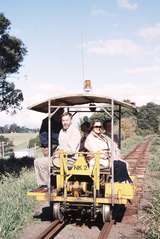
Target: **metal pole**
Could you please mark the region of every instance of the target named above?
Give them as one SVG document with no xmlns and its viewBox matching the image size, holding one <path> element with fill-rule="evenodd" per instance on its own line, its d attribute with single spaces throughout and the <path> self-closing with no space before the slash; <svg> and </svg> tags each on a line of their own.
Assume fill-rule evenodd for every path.
<svg viewBox="0 0 160 239">
<path fill-rule="evenodd" d="M 48 150 L 49 166 L 49 174 L 50 174 L 51 170 L 51 164 L 50 166 L 51 160 L 51 102 L 52 101 L 48 100 Z M 51 176 L 49 175 L 48 188 L 49 195 L 51 195 Z"/>
<path fill-rule="evenodd" d="M 121 148 L 121 107 L 119 104 L 119 135 L 118 144 L 120 150 Z"/>
<path fill-rule="evenodd" d="M 2 141 L 2 158 L 4 158 L 4 141 Z"/>
<path fill-rule="evenodd" d="M 112 111 L 111 114 L 112 112 L 111 125 L 111 137 L 112 141 L 111 150 L 111 161 L 112 169 L 111 167 L 112 171 L 112 175 L 111 186 L 111 195 L 112 199 L 111 197 L 112 201 L 111 199 L 112 203 L 112 206 L 114 206 L 114 160 L 115 156 L 114 141 L 114 100 L 112 99 L 111 103 L 112 107 Z"/>
</svg>

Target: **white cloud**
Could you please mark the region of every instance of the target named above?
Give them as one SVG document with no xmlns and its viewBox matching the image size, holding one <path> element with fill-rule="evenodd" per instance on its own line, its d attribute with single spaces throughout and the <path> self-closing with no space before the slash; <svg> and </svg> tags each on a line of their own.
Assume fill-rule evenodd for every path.
<svg viewBox="0 0 160 239">
<path fill-rule="evenodd" d="M 131 83 L 125 83 L 120 82 L 122 83 L 117 83 L 107 84 L 102 87 L 104 88 L 99 88 L 97 89 L 97 93 L 112 97 L 121 101 L 122 101 L 125 99 L 129 99 L 133 102 L 135 102 L 137 106 L 143 105 L 149 102 L 154 102 L 158 104 L 160 104 L 160 98 L 159 91 L 159 87 L 155 87 L 155 85 L 150 84 L 150 86 L 149 87 L 145 87 L 145 84 L 143 87 L 139 85 L 139 87 L 137 87 L 137 84 Z M 108 89 L 107 94 L 106 93 L 106 89 Z"/>
<path fill-rule="evenodd" d="M 0 114 L 1 120 L 1 125 L 10 124 L 15 123 L 22 126 L 24 125 L 30 127 L 30 128 L 39 127 L 43 118 L 46 117 L 45 114 L 32 111 L 33 110 L 28 110 L 27 107 L 40 102 L 47 99 L 51 97 L 54 97 L 58 95 L 64 94 L 65 90 L 65 87 L 61 85 L 58 85 L 43 81 L 44 82 L 38 81 L 38 82 L 33 80 L 31 84 L 31 80 L 20 80 L 22 81 L 17 82 L 16 87 L 22 89 L 24 96 L 24 100 L 23 105 L 22 103 L 23 109 L 20 111 L 16 111 L 18 112 L 14 115 L 6 114 L 5 112 L 1 112 Z"/>
<path fill-rule="evenodd" d="M 90 11 L 91 16 L 109 16 L 113 17 L 116 15 L 113 13 L 107 11 L 107 10 L 100 8 L 94 7 L 91 9 L 91 13 Z"/>
<path fill-rule="evenodd" d="M 93 8 L 91 11 L 91 15 L 94 16 L 106 16 L 106 12 L 107 13 L 104 9 Z"/>
<path fill-rule="evenodd" d="M 94 53 L 98 55 L 118 56 L 135 56 L 143 54 L 144 52 L 143 48 L 137 44 L 130 40 L 126 39 L 113 39 L 111 40 L 106 40 L 94 41 L 88 42 L 87 46 L 88 50 L 90 53 Z"/>
<path fill-rule="evenodd" d="M 57 96 L 62 96 L 65 94 L 72 94 L 77 92 L 77 90 L 72 87 L 72 91 L 66 89 L 66 85 L 54 84 L 50 83 L 52 82 L 40 81 L 22 80 L 18 82 L 17 81 L 16 87 L 22 89 L 24 96 L 23 109 L 15 114 L 14 115 L 6 114 L 6 112 L 0 112 L 0 116 L 1 120 L 0 125 L 10 124 L 15 123 L 21 126 L 26 126 L 32 128 L 40 127 L 43 118 L 44 118 L 48 115 L 46 114 L 37 112 L 30 110 L 27 109 L 28 107 L 41 102 L 42 101 L 52 97 L 53 98 Z"/>
<path fill-rule="evenodd" d="M 126 69 L 125 72 L 132 75 L 137 75 L 142 74 L 153 73 L 151 74 L 156 73 L 157 73 L 159 72 L 160 74 L 160 65 L 153 65 L 151 66 L 136 67 L 134 68 Z"/>
<path fill-rule="evenodd" d="M 157 23 L 151 26 L 147 26 L 142 29 L 138 32 L 138 35 L 142 37 L 147 41 L 151 41 L 160 40 L 160 23 Z"/>
<path fill-rule="evenodd" d="M 24 95 L 24 101 L 23 103 L 24 107 L 31 105 L 49 98 L 52 97 L 54 97 L 63 93 L 64 91 L 65 93 L 65 87 L 57 83 L 57 84 L 52 83 L 50 82 L 44 81 L 28 80 L 24 81 L 20 80 L 22 81 L 17 82 L 16 87 L 21 89 Z"/>
<path fill-rule="evenodd" d="M 45 114 L 40 113 L 29 110 L 25 108 L 20 111 L 19 111 L 15 114 L 14 115 L 6 114 L 6 112 L 2 112 L 0 113 L 1 121 L 1 125 L 3 125 L 15 123 L 18 125 L 22 126 L 26 126 L 32 128 L 36 128 L 40 127 L 42 120 L 42 119 L 46 117 Z"/>
<path fill-rule="evenodd" d="M 114 23 L 113 26 L 115 28 L 119 27 L 119 23 Z"/>
<path fill-rule="evenodd" d="M 132 11 L 137 9 L 138 8 L 138 4 L 136 3 L 132 3 L 134 2 L 130 3 L 132 2 L 128 0 L 118 0 L 118 5 L 121 7 Z"/>
</svg>

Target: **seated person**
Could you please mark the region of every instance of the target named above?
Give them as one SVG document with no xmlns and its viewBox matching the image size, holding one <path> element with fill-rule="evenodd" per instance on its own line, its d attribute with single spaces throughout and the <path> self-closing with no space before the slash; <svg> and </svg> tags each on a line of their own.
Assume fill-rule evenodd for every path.
<svg viewBox="0 0 160 239">
<path fill-rule="evenodd" d="M 100 166 L 105 168 L 108 167 L 109 167 L 109 163 L 110 151 L 111 147 L 110 143 L 107 138 L 109 138 L 108 137 L 102 134 L 102 125 L 100 121 L 98 120 L 97 120 L 92 123 L 91 130 L 90 134 L 88 135 L 85 141 L 84 147 L 91 153 L 94 154 L 98 152 L 100 152 L 101 153 Z M 94 166 L 95 160 L 93 156 L 90 160 L 89 158 L 89 166 L 92 167 Z"/>
<path fill-rule="evenodd" d="M 49 174 L 49 162 L 48 151 L 48 147 L 44 148 L 42 148 L 43 157 L 38 158 L 34 160 L 34 165 L 36 180 L 39 187 L 38 188 L 33 190 L 35 192 L 39 192 L 37 191 L 43 192 L 47 192 L 48 190 Z"/>
<path fill-rule="evenodd" d="M 35 174 L 37 183 L 39 187 L 33 191 L 39 191 L 43 192 L 47 190 L 48 185 L 49 181 L 49 174 L 50 176 L 49 168 L 49 164 L 48 145 L 48 117 L 44 118 L 46 119 L 43 119 L 40 130 L 40 144 L 42 149 L 43 157 L 39 158 L 36 158 L 34 161 Z M 52 116 L 51 121 L 51 143 L 52 147 L 51 151 L 53 152 L 57 146 L 58 144 L 58 138 L 59 132 L 62 127 L 61 118 L 61 116 L 64 111 L 63 109 L 60 109 Z"/>
<path fill-rule="evenodd" d="M 63 128 L 60 130 L 59 137 L 58 139 L 59 143 L 58 147 L 53 156 L 53 163 L 56 167 L 60 167 L 59 154 L 60 150 L 62 150 L 66 153 L 68 154 L 68 166 L 71 167 L 72 167 L 76 159 L 76 158 L 75 154 L 79 151 L 81 136 L 80 132 L 72 123 L 72 116 L 71 114 L 66 112 L 62 116 L 62 124 Z"/>
<path fill-rule="evenodd" d="M 85 143 L 85 148 L 92 154 L 96 154 L 94 153 L 100 152 L 100 166 L 101 168 L 105 168 L 110 167 L 111 152 L 112 146 L 112 142 L 110 138 L 102 133 L 102 125 L 100 121 L 99 120 L 95 120 L 92 124 L 91 131 L 89 135 L 87 137 Z M 126 162 L 122 160 L 121 161 L 120 151 L 118 148 L 116 143 L 113 143 L 114 155 L 114 181 L 122 182 L 123 181 L 127 181 L 128 179 L 129 183 L 131 180 L 128 174 Z M 95 159 L 96 158 L 92 157 L 89 160 L 89 167 L 93 167 L 95 163 Z"/>
<path fill-rule="evenodd" d="M 90 123 L 88 121 L 84 121 L 81 125 L 80 130 L 81 128 L 82 135 L 80 143 L 80 146 L 79 151 L 81 152 L 85 152 L 86 150 L 84 146 L 84 145 L 86 138 L 90 132 Z"/>
</svg>

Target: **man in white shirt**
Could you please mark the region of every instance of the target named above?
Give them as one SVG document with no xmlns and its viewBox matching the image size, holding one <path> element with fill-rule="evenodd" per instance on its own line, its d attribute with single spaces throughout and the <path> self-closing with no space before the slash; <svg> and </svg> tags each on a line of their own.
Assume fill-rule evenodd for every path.
<svg viewBox="0 0 160 239">
<path fill-rule="evenodd" d="M 63 113 L 62 117 L 61 115 L 61 120 L 63 128 L 60 130 L 59 137 L 58 139 L 59 143 L 58 147 L 53 156 L 53 164 L 58 167 L 59 167 L 60 163 L 59 162 L 59 150 L 63 150 L 64 152 L 68 154 L 68 166 L 72 167 L 72 166 L 76 159 L 75 157 L 75 153 L 77 153 L 79 149 L 80 145 L 81 136 L 80 132 L 77 128 L 72 125 L 72 115 L 69 113 Z M 40 186 L 32 191 L 37 192 L 39 191 L 41 192 L 45 192 L 48 190 L 49 176 L 50 175 L 49 171 L 49 167 L 50 161 L 48 157 L 48 147 L 44 147 L 46 148 L 42 148 L 43 153 L 43 157 L 36 159 L 34 162 L 35 173 L 38 186 Z"/>
<path fill-rule="evenodd" d="M 59 140 L 58 138 L 59 143 L 58 147 L 54 155 L 54 157 L 53 164 L 58 167 L 60 166 L 59 159 L 59 151 L 62 150 L 66 153 L 68 154 L 68 166 L 73 166 L 73 164 L 75 161 L 76 160 L 75 155 L 79 150 L 81 137 L 80 131 L 72 124 L 72 115 L 69 113 L 65 112 L 62 116 L 62 125 L 63 127 L 60 131 L 59 136 Z"/>
</svg>

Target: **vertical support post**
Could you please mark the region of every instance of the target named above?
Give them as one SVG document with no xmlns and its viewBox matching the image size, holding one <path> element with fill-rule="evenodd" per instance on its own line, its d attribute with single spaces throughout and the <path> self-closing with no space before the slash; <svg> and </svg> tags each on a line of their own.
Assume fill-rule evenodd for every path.
<svg viewBox="0 0 160 239">
<path fill-rule="evenodd" d="M 34 145 L 34 150 L 33 154 L 35 158 L 37 157 L 36 150 L 36 142 Z M 30 150 L 30 156 L 32 156 L 31 149 Z"/>
<path fill-rule="evenodd" d="M 119 136 L 118 143 L 119 149 L 121 149 L 121 107 L 119 104 L 119 134 L 118 138 Z"/>
<path fill-rule="evenodd" d="M 49 174 L 51 173 L 51 102 L 52 101 L 48 100 L 48 150 L 49 166 Z M 49 175 L 48 187 L 49 196 L 51 197 L 51 175 Z"/>
<path fill-rule="evenodd" d="M 4 154 L 5 150 L 4 152 L 4 141 L 2 141 L 2 157 L 3 159 L 5 155 Z"/>
<path fill-rule="evenodd" d="M 111 137 L 112 141 L 111 150 L 111 161 L 112 169 L 111 167 L 112 173 L 111 188 L 111 196 L 112 206 L 114 206 L 114 160 L 115 156 L 114 141 L 114 101 L 112 98 L 111 105 L 112 109 L 111 114 L 112 115 L 111 122 Z"/>
</svg>

